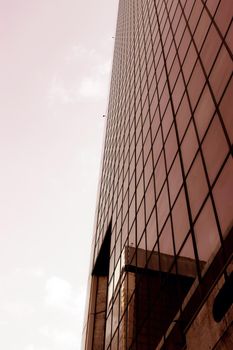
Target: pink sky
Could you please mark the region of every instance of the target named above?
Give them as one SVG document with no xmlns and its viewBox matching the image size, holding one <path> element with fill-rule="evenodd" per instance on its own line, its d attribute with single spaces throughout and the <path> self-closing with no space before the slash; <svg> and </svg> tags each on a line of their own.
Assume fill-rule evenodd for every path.
<svg viewBox="0 0 233 350">
<path fill-rule="evenodd" d="M 108 91 L 117 9 L 117 0 L 83 1 L 77 0 L 0 0 L 0 44 L 1 48 L 0 63 L 0 160 L 1 167 L 0 178 L 0 280 L 0 348 L 7 350 L 79 350 L 80 334 L 93 224 L 100 159 L 105 121 L 101 116 L 106 112 Z"/>
</svg>

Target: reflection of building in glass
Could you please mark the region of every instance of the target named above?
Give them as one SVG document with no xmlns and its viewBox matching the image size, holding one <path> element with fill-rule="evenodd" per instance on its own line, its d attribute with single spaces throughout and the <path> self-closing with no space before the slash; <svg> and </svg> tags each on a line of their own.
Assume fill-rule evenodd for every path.
<svg viewBox="0 0 233 350">
<path fill-rule="evenodd" d="M 230 307 L 232 302 L 233 208 L 233 107 L 232 70 L 233 0 L 120 0 L 103 160 L 95 228 L 88 303 L 83 340 L 83 349 L 150 349 L 233 349 L 232 329 L 233 311 Z"/>
</svg>

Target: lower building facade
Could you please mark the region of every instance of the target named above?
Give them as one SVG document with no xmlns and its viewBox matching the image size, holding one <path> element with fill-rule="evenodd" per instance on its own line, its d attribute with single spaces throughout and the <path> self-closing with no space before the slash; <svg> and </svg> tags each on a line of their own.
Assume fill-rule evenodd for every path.
<svg viewBox="0 0 233 350">
<path fill-rule="evenodd" d="M 83 332 L 83 350 L 126 350 L 130 349 L 145 350 L 208 350 L 233 350 L 233 115 L 232 49 L 233 45 L 233 0 L 120 0 L 119 5 L 103 157 L 93 239 L 86 313 Z"/>
</svg>

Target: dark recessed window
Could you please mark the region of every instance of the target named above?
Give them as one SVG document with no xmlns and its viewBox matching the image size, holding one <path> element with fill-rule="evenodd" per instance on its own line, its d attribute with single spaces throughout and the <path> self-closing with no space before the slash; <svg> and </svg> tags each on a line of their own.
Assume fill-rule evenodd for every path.
<svg viewBox="0 0 233 350">
<path fill-rule="evenodd" d="M 233 302 L 233 272 L 232 272 L 219 292 L 214 301 L 213 308 L 213 315 L 214 319 L 216 322 L 220 322 L 224 317 L 227 312 L 231 306 Z"/>
</svg>

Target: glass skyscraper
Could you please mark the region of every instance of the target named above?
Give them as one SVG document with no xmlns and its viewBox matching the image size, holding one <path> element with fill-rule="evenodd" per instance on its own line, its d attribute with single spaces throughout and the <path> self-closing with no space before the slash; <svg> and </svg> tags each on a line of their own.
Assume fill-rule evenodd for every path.
<svg viewBox="0 0 233 350">
<path fill-rule="evenodd" d="M 233 0 L 120 0 L 119 4 L 107 122 L 96 216 L 86 314 L 83 335 L 83 350 L 118 349 L 157 350 L 178 349 L 199 350 L 212 349 L 233 349 L 233 312 L 232 308 L 233 284 L 233 115 L 232 49 L 233 45 Z"/>
</svg>

